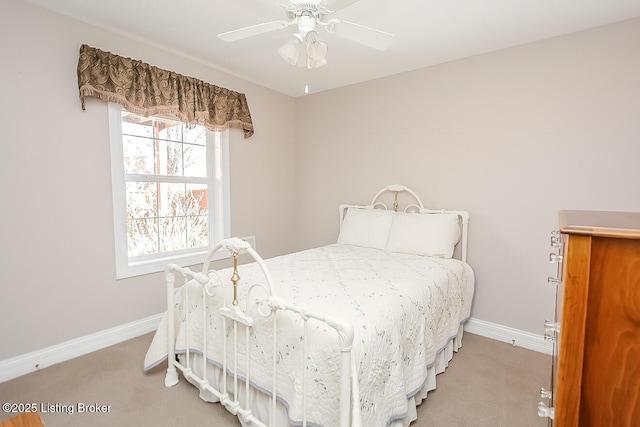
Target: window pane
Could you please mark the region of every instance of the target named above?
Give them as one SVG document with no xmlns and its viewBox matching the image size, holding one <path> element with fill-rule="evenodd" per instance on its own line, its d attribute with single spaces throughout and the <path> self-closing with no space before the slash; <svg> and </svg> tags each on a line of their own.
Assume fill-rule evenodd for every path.
<svg viewBox="0 0 640 427">
<path fill-rule="evenodd" d="M 140 136 L 149 138 L 153 138 L 153 132 L 152 119 L 140 116 L 124 111 L 122 113 L 122 129 L 123 135 L 127 135 Z"/>
<path fill-rule="evenodd" d="M 182 142 L 182 131 L 183 125 L 179 122 L 168 120 L 155 118 L 154 120 L 157 130 L 157 136 L 159 139 L 166 140 Z"/>
<path fill-rule="evenodd" d="M 185 187 L 185 184 L 175 183 L 158 183 L 160 196 L 159 197 L 160 201 L 159 206 L 159 216 L 164 217 L 185 216 L 185 207 L 187 203 L 187 199 Z"/>
<path fill-rule="evenodd" d="M 135 182 L 127 182 L 126 187 L 127 219 L 152 218 L 158 216 L 157 211 L 157 183 Z"/>
<path fill-rule="evenodd" d="M 208 215 L 198 215 L 196 216 L 191 216 L 187 217 L 187 243 L 189 248 L 205 247 L 209 245 L 208 232 Z"/>
<path fill-rule="evenodd" d="M 156 217 L 152 219 L 139 219 L 127 221 L 128 229 L 128 257 L 153 254 L 158 252 L 158 221 Z"/>
<path fill-rule="evenodd" d="M 123 145 L 124 169 L 125 173 L 146 174 L 154 174 L 154 165 L 155 149 L 153 139 L 149 139 L 145 138 L 126 135 L 123 135 Z"/>
<path fill-rule="evenodd" d="M 207 150 L 205 146 L 185 144 L 184 153 L 184 176 L 195 177 L 207 177 L 206 158 Z"/>
<path fill-rule="evenodd" d="M 208 199 L 207 186 L 204 184 L 186 184 L 186 196 L 185 215 L 206 215 L 208 212 Z"/>
<path fill-rule="evenodd" d="M 183 143 L 160 140 L 158 142 L 158 165 L 157 170 L 160 175 L 177 176 L 182 176 L 183 166 L 183 156 L 182 158 Z"/>
<path fill-rule="evenodd" d="M 185 143 L 201 145 L 203 146 L 206 145 L 206 128 L 203 126 L 189 125 L 185 125 L 183 129 L 184 141 Z"/>
<path fill-rule="evenodd" d="M 172 217 L 168 218 L 160 218 L 160 251 L 174 251 L 184 249 L 186 248 L 186 236 L 187 232 L 186 227 L 186 217 Z"/>
</svg>

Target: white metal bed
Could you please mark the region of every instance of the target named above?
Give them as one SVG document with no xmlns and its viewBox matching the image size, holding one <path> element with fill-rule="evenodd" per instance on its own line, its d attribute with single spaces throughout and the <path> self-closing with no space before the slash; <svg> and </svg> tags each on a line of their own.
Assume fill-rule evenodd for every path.
<svg viewBox="0 0 640 427">
<path fill-rule="evenodd" d="M 473 272 L 466 262 L 469 215 L 465 211 L 426 210 L 416 194 L 405 186 L 393 185 L 382 189 L 367 206 L 340 205 L 341 231 L 338 244 L 264 261 L 246 242 L 236 238 L 224 240 L 208 253 L 200 273 L 171 263 L 166 269 L 168 310 L 145 359 L 145 369 L 150 369 L 166 359 L 169 363 L 164 385 L 171 386 L 178 382 L 178 370 L 199 389 L 201 399 L 221 403 L 246 426 L 308 425 L 313 426 L 407 425 L 415 416 L 415 407 L 435 385 L 435 374 L 442 372 L 461 343 L 463 322 L 469 317 L 473 290 Z M 448 220 L 453 217 L 460 233 L 453 242 L 459 261 L 431 246 L 423 250 L 435 251 L 436 256 L 423 256 L 420 241 L 412 240 L 400 250 L 397 239 L 390 248 L 395 225 L 425 219 L 424 214 Z M 222 271 L 209 270 L 210 259 L 220 249 L 232 253 L 234 268 Z M 399 195 L 408 195 L 415 200 L 398 213 Z M 440 236 L 445 225 L 436 221 L 418 231 L 432 230 Z M 395 311 L 384 307 L 395 293 L 402 296 Z M 392 356 L 376 357 L 369 347 L 390 349 Z M 256 262 L 238 266 L 238 256 L 246 253 Z M 437 288 L 422 287 L 421 281 L 436 281 L 431 275 L 440 277 Z M 393 212 L 380 200 L 389 193 L 393 195 Z M 303 295 L 307 288 L 316 290 L 311 297 Z M 428 314 L 432 306 L 438 306 L 439 314 Z M 389 319 L 401 326 L 384 326 Z M 333 272 L 326 266 L 343 265 Z M 409 294 L 417 287 L 421 297 Z M 367 219 L 355 223 L 356 214 Z M 366 308 L 371 293 L 372 309 Z M 184 283 L 176 289 L 176 278 Z M 401 389 L 398 396 L 388 390 Z M 332 288 L 334 282 L 339 282 L 337 291 Z M 420 307 L 415 313 L 410 310 L 412 306 Z"/>
</svg>

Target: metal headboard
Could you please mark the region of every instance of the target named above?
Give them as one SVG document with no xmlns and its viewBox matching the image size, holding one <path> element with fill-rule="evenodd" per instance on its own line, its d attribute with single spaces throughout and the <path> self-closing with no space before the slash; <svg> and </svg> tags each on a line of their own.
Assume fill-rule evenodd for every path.
<svg viewBox="0 0 640 427">
<path fill-rule="evenodd" d="M 407 192 L 415 201 L 415 203 L 408 203 L 401 212 L 414 212 L 422 214 L 429 214 L 448 213 L 457 214 L 460 220 L 461 230 L 461 238 L 456 247 L 460 249 L 459 259 L 466 263 L 467 257 L 468 235 L 469 214 L 467 211 L 449 210 L 436 210 L 425 208 L 422 202 L 415 192 L 405 186 L 397 184 L 392 184 L 379 191 L 374 197 L 369 205 L 340 205 L 339 209 L 340 215 L 340 225 L 344 219 L 347 209 L 351 208 L 368 209 L 382 209 L 389 210 L 386 204 L 379 200 L 385 193 L 389 192 L 393 193 L 393 210 L 399 212 L 399 194 Z"/>
</svg>

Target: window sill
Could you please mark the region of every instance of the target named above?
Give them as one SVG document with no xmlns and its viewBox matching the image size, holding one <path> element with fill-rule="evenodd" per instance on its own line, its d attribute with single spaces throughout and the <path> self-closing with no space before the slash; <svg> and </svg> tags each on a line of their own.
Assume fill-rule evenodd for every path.
<svg viewBox="0 0 640 427">
<path fill-rule="evenodd" d="M 173 263 L 183 267 L 189 267 L 203 263 L 210 249 L 206 249 L 183 254 L 175 254 L 163 257 L 158 256 L 148 260 L 130 262 L 125 265 L 116 265 L 116 278 L 117 280 L 155 273 L 159 272 L 163 272 L 168 263 Z M 231 258 L 231 252 L 221 249 L 213 256 L 212 261 L 216 261 Z M 255 250 L 255 236 L 251 236 L 242 239 L 250 243 Z"/>
<path fill-rule="evenodd" d="M 151 260 L 130 262 L 125 266 L 116 269 L 116 279 L 122 279 L 149 274 L 165 271 L 164 270 L 168 263 L 175 263 L 182 267 L 192 266 L 202 264 L 208 252 L 209 251 L 200 251 L 179 256 L 170 256 L 158 258 Z M 219 260 L 228 258 L 232 255 L 226 251 L 220 251 L 214 256 L 213 260 Z"/>
</svg>

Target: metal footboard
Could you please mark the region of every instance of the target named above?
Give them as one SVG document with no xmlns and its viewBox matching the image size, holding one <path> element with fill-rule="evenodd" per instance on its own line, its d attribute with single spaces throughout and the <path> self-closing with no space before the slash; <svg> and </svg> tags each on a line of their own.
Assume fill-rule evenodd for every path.
<svg viewBox="0 0 640 427">
<path fill-rule="evenodd" d="M 307 368 L 308 320 L 313 319 L 326 324 L 337 332 L 340 355 L 340 427 L 350 426 L 351 404 L 351 350 L 354 334 L 353 328 L 350 323 L 294 306 L 273 293 L 272 280 L 264 261 L 249 244 L 236 237 L 222 241 L 209 252 L 203 264 L 202 272 L 195 272 L 171 263 L 165 269 L 167 285 L 167 341 L 168 367 L 164 383 L 168 388 L 178 383 L 178 370 L 200 389 L 201 396 L 205 393 L 212 393 L 229 412 L 239 417 L 245 424 L 263 427 L 274 426 L 278 393 L 276 381 L 277 323 L 277 311 L 293 312 L 303 320 L 303 340 L 304 344 L 302 366 L 302 425 L 307 426 Z M 212 296 L 215 286 L 222 286 L 222 305 L 217 308 L 221 315 L 223 332 L 230 327 L 232 331 L 229 337 L 223 333 L 222 348 L 222 381 L 217 388 L 207 380 L 207 370 L 213 369 L 207 364 L 207 321 L 202 322 L 204 342 L 199 346 L 190 342 L 191 337 L 187 333 L 186 359 L 184 364 L 176 360 L 175 301 L 177 275 L 181 276 L 185 284 L 183 291 L 185 306 L 191 292 L 199 292 L 204 302 L 207 295 Z M 249 349 L 250 338 L 254 320 L 248 313 L 252 301 L 259 316 L 271 319 L 273 331 L 272 356 L 272 379 L 270 393 L 269 420 L 258 420 L 251 410 L 250 391 L 252 359 Z M 261 269 L 265 279 L 264 283 L 251 285 L 245 301 L 238 301 L 238 255 L 244 253 L 251 255 Z M 218 275 L 215 271 L 209 271 L 209 264 L 215 253 L 221 250 L 227 250 L 232 254 L 234 262 L 233 274 L 230 279 L 233 291 L 232 304 L 227 306 L 226 287 L 223 282 L 211 280 L 210 274 Z M 202 376 L 197 376 L 191 368 L 190 348 L 203 348 Z M 246 347 L 244 360 L 240 360 L 238 348 L 241 343 L 242 330 L 244 330 L 244 343 Z M 189 331 L 190 312 L 188 308 L 184 310 L 186 326 Z M 239 402 L 241 386 L 240 381 L 244 382 L 244 400 Z M 244 364 L 245 379 L 239 378 L 240 365 Z M 201 315 L 206 319 L 206 306 L 203 302 Z M 232 386 L 228 383 L 227 372 L 232 372 Z M 253 292 L 260 292 L 261 297 L 249 298 Z M 232 360 L 227 360 L 228 351 Z"/>
</svg>

